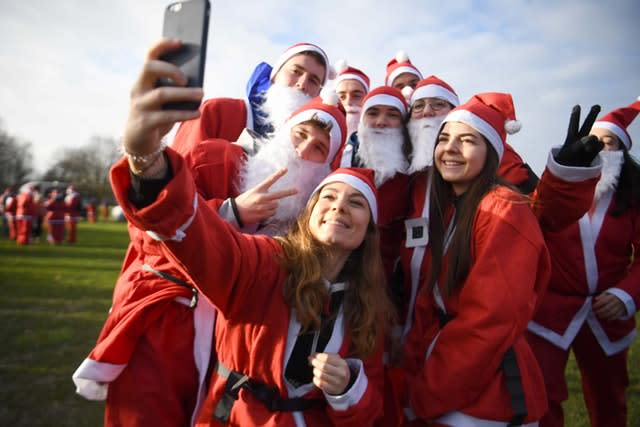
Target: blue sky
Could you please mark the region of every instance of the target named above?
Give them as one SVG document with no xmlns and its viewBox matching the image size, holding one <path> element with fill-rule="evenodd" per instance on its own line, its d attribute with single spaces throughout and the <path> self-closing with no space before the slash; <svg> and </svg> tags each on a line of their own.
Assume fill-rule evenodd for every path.
<svg viewBox="0 0 640 427">
<path fill-rule="evenodd" d="M 326 50 L 332 62 L 343 59 L 367 72 L 374 86 L 382 84 L 386 63 L 400 50 L 406 51 L 425 76 L 435 74 L 452 84 L 463 101 L 479 91 L 509 91 L 514 97 L 517 115 L 524 128 L 508 139 L 537 173 L 542 172 L 549 148 L 563 142 L 572 105 L 580 103 L 585 111 L 594 103 L 601 104 L 604 112 L 630 103 L 640 95 L 640 2 L 634 0 L 601 2 L 592 0 L 546 1 L 504 0 L 464 1 L 398 0 L 391 2 L 360 0 L 326 0 L 322 2 L 244 0 L 240 1 L 213 1 L 205 90 L 207 97 L 220 96 L 242 97 L 246 80 L 258 61 L 273 62 L 286 47 L 301 40 L 317 43 Z M 85 145 L 93 135 L 119 137 L 127 114 L 129 89 L 137 75 L 147 46 L 161 35 L 163 9 L 170 1 L 149 0 L 96 2 L 78 0 L 35 1 L 5 2 L 0 19 L 0 116 L 4 130 L 33 144 L 36 166 L 42 172 L 65 148 Z M 640 158 L 640 118 L 628 130 L 636 142 L 631 152 Z"/>
</svg>

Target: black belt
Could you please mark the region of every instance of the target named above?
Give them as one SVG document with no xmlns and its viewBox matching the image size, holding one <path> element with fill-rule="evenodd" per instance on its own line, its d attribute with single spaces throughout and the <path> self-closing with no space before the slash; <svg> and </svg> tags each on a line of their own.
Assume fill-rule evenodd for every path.
<svg viewBox="0 0 640 427">
<path fill-rule="evenodd" d="M 511 346 L 505 353 L 501 362 L 500 367 L 505 376 L 505 382 L 510 398 L 511 407 L 514 414 L 507 427 L 519 426 L 523 423 L 528 413 L 526 405 L 526 401 L 521 379 L 521 374 L 514 349 Z M 441 329 L 454 317 L 439 308 L 438 314 Z"/>
<path fill-rule="evenodd" d="M 278 387 L 266 385 L 252 380 L 247 376 L 226 367 L 218 361 L 216 364 L 216 371 L 219 376 L 227 379 L 223 396 L 215 407 L 214 418 L 223 423 L 227 423 L 234 403 L 238 398 L 239 391 L 243 388 L 247 390 L 257 399 L 261 402 L 272 412 L 287 412 L 302 411 L 310 408 L 313 406 L 325 403 L 324 399 L 307 399 L 299 397 L 295 398 L 280 398 Z"/>
</svg>

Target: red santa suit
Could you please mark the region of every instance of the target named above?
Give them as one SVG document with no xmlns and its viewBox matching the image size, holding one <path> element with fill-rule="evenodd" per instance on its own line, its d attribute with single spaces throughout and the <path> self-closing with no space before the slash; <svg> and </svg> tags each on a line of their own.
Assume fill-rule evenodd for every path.
<svg viewBox="0 0 640 427">
<path fill-rule="evenodd" d="M 591 211 L 562 231 L 547 234 L 547 244 L 552 257 L 553 272 L 549 286 L 539 309 L 529 325 L 529 339 L 544 372 L 552 411 L 545 419 L 545 425 L 563 425 L 561 402 L 567 399 L 568 392 L 564 373 L 570 349 L 574 352 L 583 380 L 583 389 L 592 424 L 596 426 L 626 426 L 626 404 L 625 391 L 628 384 L 627 359 L 628 349 L 636 335 L 635 313 L 640 305 L 640 259 L 637 255 L 637 249 L 640 245 L 640 207 L 630 207 L 617 217 L 610 214 L 616 204 L 611 188 L 595 201 Z M 592 306 L 594 297 L 604 292 L 612 293 L 626 305 L 626 315 L 621 319 L 601 320 L 594 313 Z"/>
<path fill-rule="evenodd" d="M 129 170 L 125 160 L 113 166 L 111 177 L 114 191 L 129 220 L 141 229 L 150 231 L 159 238 L 170 238 L 164 244 L 167 254 L 216 306 L 219 312 L 216 328 L 216 350 L 219 363 L 210 380 L 209 394 L 199 417 L 198 425 L 219 425 L 213 417 L 213 411 L 223 395 L 226 382 L 225 373 L 228 369 L 246 375 L 254 382 L 277 388 L 274 394 L 282 399 L 301 397 L 320 401 L 304 411 L 271 411 L 246 388 L 241 388 L 230 412 L 229 425 L 292 426 L 359 426 L 366 425 L 380 413 L 382 402 L 379 394 L 382 366 L 381 352 L 368 360 L 346 359 L 357 375 L 353 386 L 342 396 L 328 396 L 310 383 L 294 388 L 284 377 L 284 371 L 300 327 L 295 314 L 282 298 L 282 288 L 286 275 L 274 256 L 282 250 L 276 240 L 263 236 L 250 236 L 236 232 L 197 196 L 193 180 L 183 161 L 169 149 L 168 154 L 175 175 L 154 205 L 138 210 L 128 202 Z M 346 358 L 349 351 L 349 340 L 344 335 L 343 314 L 341 310 L 325 351 L 338 353 Z M 202 262 L 204 253 L 207 261 Z"/>
<path fill-rule="evenodd" d="M 499 187 L 485 196 L 478 207 L 473 224 L 471 245 L 473 262 L 464 284 L 450 296 L 419 293 L 416 299 L 414 322 L 405 345 L 406 386 L 410 417 L 416 416 L 415 425 L 427 425 L 425 420 L 432 420 L 445 425 L 458 425 L 496 421 L 509 421 L 513 414 L 504 374 L 500 367 L 506 351 L 513 348 L 520 372 L 527 412 L 526 423 L 538 420 L 546 411 L 546 401 L 542 379 L 534 357 L 522 335 L 549 278 L 550 263 L 543 237 L 536 219 L 521 196 L 503 187 Z M 443 328 L 439 326 L 438 308 L 444 310 L 451 319 Z M 422 273 L 425 278 L 430 270 L 428 254 L 422 266 Z M 531 266 L 523 270 L 522 265 Z M 443 284 L 444 274 L 439 282 Z"/>
<path fill-rule="evenodd" d="M 16 240 L 17 236 L 17 224 L 16 220 L 17 204 L 17 196 L 9 196 L 5 201 L 4 212 L 7 223 L 9 238 L 12 240 Z"/>
<path fill-rule="evenodd" d="M 81 207 L 80 205 L 81 201 L 79 193 L 73 190 L 67 190 L 67 194 L 65 198 L 65 202 L 67 207 L 67 214 L 66 218 L 67 224 L 67 232 L 68 230 L 67 241 L 69 243 L 76 243 L 77 239 L 77 223 L 80 219 L 80 211 Z"/>
<path fill-rule="evenodd" d="M 36 210 L 36 206 L 34 202 L 32 190 L 27 188 L 23 190 L 18 194 L 16 202 L 16 217 L 15 215 L 17 233 L 16 242 L 21 245 L 27 245 L 31 243 L 31 239 L 33 226 L 33 223 L 37 214 Z"/>
<path fill-rule="evenodd" d="M 199 143 L 206 140 L 219 138 L 235 142 L 245 128 L 252 129 L 253 123 L 252 111 L 247 100 L 228 98 L 213 98 L 204 102 L 200 108 L 201 116 L 196 119 L 182 122 L 177 131 L 172 144 L 172 148 L 184 155 L 188 153 Z"/>
<path fill-rule="evenodd" d="M 46 216 L 49 232 L 47 239 L 51 244 L 60 244 L 64 242 L 65 232 L 65 223 L 66 205 L 62 194 L 53 194 L 45 204 L 45 208 L 47 212 Z"/>
<path fill-rule="evenodd" d="M 546 230 L 557 230 L 565 227 L 577 219 L 588 209 L 589 202 L 600 172 L 600 161 L 595 162 L 593 167 L 581 168 L 562 166 L 555 161 L 553 156 L 559 148 L 554 148 L 549 155 L 547 167 L 535 191 L 531 196 L 532 206 L 540 225 Z M 405 273 L 404 303 L 400 316 L 400 322 L 403 327 L 403 338 L 407 335 L 413 324 L 415 302 L 422 286 L 428 278 L 429 270 L 426 265 L 425 253 L 428 247 L 428 228 L 429 206 L 426 202 L 429 198 L 430 184 L 429 186 L 430 170 L 415 175 L 411 186 L 411 212 L 406 223 L 406 236 L 401 252 L 402 268 Z"/>
<path fill-rule="evenodd" d="M 201 297 L 194 300 L 187 277 L 174 267 L 161 252 L 160 244 L 141 230 L 130 225 L 129 230 L 131 242 L 115 287 L 112 306 L 96 346 L 74 374 L 78 393 L 89 399 L 106 399 L 105 425 L 145 426 L 150 425 L 183 426 L 192 425 L 204 399 L 206 378 L 212 348 L 215 311 L 207 299 Z M 235 179 L 240 164 L 245 156 L 242 147 L 217 138 L 194 146 L 186 160 L 196 179 L 198 192 L 216 207 L 220 204 L 220 199 L 236 196 Z M 159 276 L 152 270 L 159 271 L 188 285 L 180 285 Z"/>
</svg>

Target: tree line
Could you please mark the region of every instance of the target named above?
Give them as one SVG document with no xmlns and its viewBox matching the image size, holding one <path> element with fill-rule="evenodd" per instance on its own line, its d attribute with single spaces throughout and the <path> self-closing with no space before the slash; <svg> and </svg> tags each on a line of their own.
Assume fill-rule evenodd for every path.
<svg viewBox="0 0 640 427">
<path fill-rule="evenodd" d="M 8 132 L 0 120 L 0 191 L 7 187 L 12 187 L 15 191 L 19 191 L 21 184 L 32 181 L 56 181 L 73 185 L 82 195 L 85 200 L 92 198 L 98 201 L 113 201 L 113 197 L 109 183 L 108 176 L 109 168 L 120 156 L 116 139 L 112 137 L 96 136 L 91 137 L 84 146 L 64 149 L 53 159 L 51 164 L 43 174 L 36 173 L 33 167 L 33 146 L 31 142 L 21 140 Z"/>
</svg>

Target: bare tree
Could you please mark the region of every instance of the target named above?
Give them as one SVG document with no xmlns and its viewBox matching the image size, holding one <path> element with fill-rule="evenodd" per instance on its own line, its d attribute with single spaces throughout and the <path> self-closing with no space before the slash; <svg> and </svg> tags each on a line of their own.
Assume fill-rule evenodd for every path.
<svg viewBox="0 0 640 427">
<path fill-rule="evenodd" d="M 64 150 L 54 164 L 43 174 L 43 180 L 50 181 L 60 181 L 73 184 L 85 198 L 94 198 L 98 200 L 113 199 L 108 179 L 109 168 L 119 157 L 116 140 L 110 137 L 93 136 L 87 144 L 82 147 Z"/>
<path fill-rule="evenodd" d="M 30 143 L 20 141 L 15 137 L 11 135 L 3 129 L 2 123 L 0 120 L 0 188 L 4 189 L 5 187 L 10 186 L 16 187 L 30 178 L 33 171 L 33 163 L 32 148 Z"/>
</svg>

